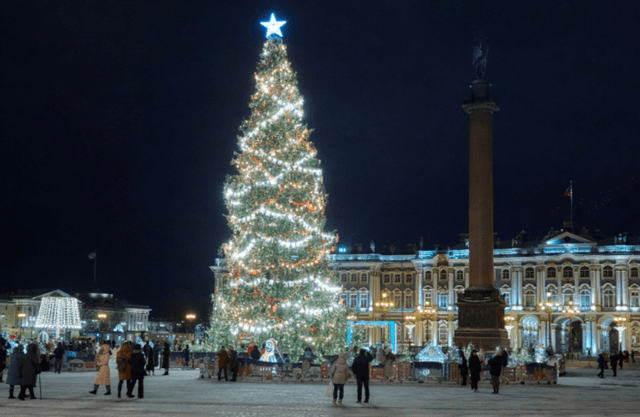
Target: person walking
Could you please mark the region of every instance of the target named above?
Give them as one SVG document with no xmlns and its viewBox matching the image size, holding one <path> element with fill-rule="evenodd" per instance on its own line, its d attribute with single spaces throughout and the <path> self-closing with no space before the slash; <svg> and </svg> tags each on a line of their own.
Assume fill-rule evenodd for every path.
<svg viewBox="0 0 640 417">
<path fill-rule="evenodd" d="M 362 399 L 362 390 L 364 386 L 365 397 L 364 402 L 368 404 L 370 396 L 369 383 L 370 372 L 369 365 L 373 360 L 372 354 L 364 349 L 360 349 L 359 354 L 354 360 L 352 364 L 352 372 L 355 374 L 357 383 L 357 403 L 361 403 Z"/>
<path fill-rule="evenodd" d="M 601 352 L 598 356 L 597 361 L 598 367 L 600 371 L 597 375 L 597 377 L 604 378 L 604 371 L 606 367 L 606 362 L 604 358 L 602 353 Z"/>
<path fill-rule="evenodd" d="M 106 388 L 106 393 L 103 395 L 111 395 L 110 380 L 110 371 L 109 367 L 110 353 L 110 348 L 108 344 L 104 344 L 100 346 L 100 353 L 96 355 L 96 365 L 98 369 L 95 379 L 94 385 L 94 389 L 88 393 L 95 395 L 99 386 L 104 384 Z"/>
<path fill-rule="evenodd" d="M 147 342 L 148 349 L 143 353 L 146 357 L 146 365 L 145 370 L 149 373 L 153 375 L 155 375 L 155 364 L 153 348 Z"/>
<path fill-rule="evenodd" d="M 0 383 L 3 382 L 3 376 L 4 370 L 6 366 L 7 353 L 6 346 L 6 342 L 1 336 L 0 338 Z"/>
<path fill-rule="evenodd" d="M 10 356 L 10 361 L 7 373 L 7 378 L 6 382 L 9 386 L 9 399 L 15 399 L 14 393 L 14 389 L 15 385 L 21 386 L 20 368 L 21 370 L 21 361 L 23 354 L 23 346 L 19 344 L 15 346 Z"/>
<path fill-rule="evenodd" d="M 154 355 L 154 362 L 156 367 L 160 367 L 161 365 L 160 360 L 159 362 L 160 357 L 160 353 L 161 351 L 160 346 L 157 341 L 154 341 L 153 351 Z"/>
<path fill-rule="evenodd" d="M 229 351 L 229 357 L 228 362 L 229 366 L 229 370 L 231 374 L 231 380 L 229 381 L 236 381 L 237 379 L 238 370 L 239 366 L 239 362 L 237 354 L 237 351 L 231 347 L 230 347 L 228 353 Z"/>
<path fill-rule="evenodd" d="M 126 380 L 126 392 L 130 391 L 131 370 L 131 366 L 128 360 L 131 358 L 132 352 L 129 342 L 125 342 L 120 348 L 116 356 L 116 361 L 118 372 L 118 398 L 121 398 L 121 393 L 123 384 Z"/>
<path fill-rule="evenodd" d="M 185 364 L 184 363 L 185 368 L 189 368 L 190 362 L 190 354 L 189 345 L 187 344 L 183 352 L 183 356 Z"/>
<path fill-rule="evenodd" d="M 617 376 L 616 371 L 617 369 L 618 357 L 615 351 L 610 354 L 610 362 L 612 369 L 614 378 L 615 377 Z"/>
<path fill-rule="evenodd" d="M 144 390 L 143 381 L 146 374 L 145 369 L 145 359 L 140 345 L 136 344 L 129 360 L 130 367 L 131 379 L 127 394 L 127 398 L 133 398 L 132 392 L 135 387 L 136 383 L 138 383 L 138 399 L 144 399 Z"/>
<path fill-rule="evenodd" d="M 491 380 L 492 380 L 493 393 L 497 394 L 499 393 L 500 377 L 503 365 L 503 358 L 501 353 L 497 354 L 488 362 L 490 369 Z"/>
<path fill-rule="evenodd" d="M 329 376 L 334 384 L 333 397 L 333 404 L 335 404 L 339 394 L 339 398 L 338 403 L 341 404 L 344 396 L 344 386 L 349 377 L 349 369 L 345 358 L 344 353 L 340 353 L 338 359 L 329 372 Z"/>
<path fill-rule="evenodd" d="M 63 347 L 61 342 L 58 342 L 56 349 L 53 352 L 55 359 L 55 364 L 54 373 L 56 373 L 60 374 L 61 372 L 62 367 L 64 358 L 65 351 Z"/>
<path fill-rule="evenodd" d="M 460 351 L 459 372 L 460 372 L 461 380 L 461 386 L 465 386 L 467 385 L 467 381 L 468 371 L 469 370 L 468 365 L 467 359 L 465 357 L 464 353 L 461 349 Z"/>
<path fill-rule="evenodd" d="M 224 346 L 223 345 L 218 353 L 218 364 L 219 368 L 218 371 L 218 381 L 221 381 L 221 372 L 224 371 L 225 379 L 225 381 L 228 381 L 227 372 L 228 353 L 226 351 Z"/>
<path fill-rule="evenodd" d="M 168 342 L 165 342 L 164 345 L 162 362 L 162 366 L 165 370 L 164 374 L 162 375 L 168 375 L 169 373 L 170 357 L 170 346 Z"/>
<path fill-rule="evenodd" d="M 469 369 L 470 373 L 471 387 L 472 391 L 477 392 L 478 390 L 478 381 L 480 380 L 480 376 L 482 372 L 482 364 L 476 350 L 473 350 L 469 359 Z"/>
<path fill-rule="evenodd" d="M 38 347 L 32 343 L 27 346 L 27 353 L 21 357 L 20 364 L 20 381 L 21 389 L 17 399 L 21 400 L 25 400 L 26 389 L 29 389 L 30 399 L 36 399 L 33 389 L 36 384 L 37 375 L 41 372 L 40 364 L 38 360 L 36 352 Z"/>
</svg>

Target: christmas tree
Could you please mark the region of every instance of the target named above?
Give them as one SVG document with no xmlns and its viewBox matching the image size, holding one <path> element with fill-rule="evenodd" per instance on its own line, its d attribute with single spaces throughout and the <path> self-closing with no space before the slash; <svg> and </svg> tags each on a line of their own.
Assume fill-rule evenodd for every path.
<svg viewBox="0 0 640 417">
<path fill-rule="evenodd" d="M 337 297 L 340 290 L 329 272 L 329 253 L 337 238 L 333 233 L 324 233 L 326 197 L 317 151 L 309 140 L 310 130 L 302 121 L 303 101 L 297 87 L 296 73 L 292 71 L 281 36 L 280 27 L 286 22 L 278 22 L 272 13 L 271 21 L 261 23 L 268 28 L 267 37 L 255 74 L 256 90 L 250 101 L 251 115 L 240 127 L 242 134 L 238 137 L 241 153 L 235 155 L 232 162 L 239 173 L 227 177 L 224 188 L 224 196 L 228 212 L 228 223 L 233 233 L 231 241 L 223 246 L 228 276 L 216 295 L 209 334 L 214 349 L 247 340 L 260 344 L 273 337 L 279 348 L 296 359 L 307 346 L 321 350 L 328 354 L 336 353 L 346 346 L 346 308 L 338 303 Z"/>
</svg>

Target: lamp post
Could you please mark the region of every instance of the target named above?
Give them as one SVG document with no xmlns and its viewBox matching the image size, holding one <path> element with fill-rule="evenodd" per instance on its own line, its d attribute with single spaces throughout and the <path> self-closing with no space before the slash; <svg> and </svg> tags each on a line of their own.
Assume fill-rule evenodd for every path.
<svg viewBox="0 0 640 417">
<path fill-rule="evenodd" d="M 623 333 L 626 328 L 626 324 L 627 318 L 623 316 L 617 316 L 613 318 L 615 324 L 615 328 L 618 332 L 618 351 L 619 353 L 622 349 L 622 341 Z"/>
<path fill-rule="evenodd" d="M 379 314 L 381 315 L 381 318 L 384 322 L 384 319 L 389 310 L 393 309 L 394 305 L 389 296 L 390 295 L 386 292 L 381 293 L 381 298 L 373 303 L 373 310 L 376 315 Z M 383 340 L 380 342 L 385 345 L 386 341 Z M 384 339 L 384 335 L 382 335 L 381 339 Z"/>
<path fill-rule="evenodd" d="M 505 317 L 505 328 L 508 332 L 508 336 L 511 342 L 511 348 L 513 348 L 513 341 L 511 338 L 511 331 L 515 326 L 515 324 L 516 318 L 510 315 L 506 316 Z"/>
<path fill-rule="evenodd" d="M 188 313 L 185 317 L 188 321 L 190 323 L 190 327 L 193 332 L 195 337 L 195 331 L 194 326 L 193 324 L 196 318 L 196 314 L 192 313 Z"/>
<path fill-rule="evenodd" d="M 564 317 L 568 318 L 568 341 L 569 345 L 567 351 L 568 355 L 572 350 L 572 323 L 573 319 L 579 315 L 580 311 L 579 307 L 573 306 L 573 301 L 569 301 L 569 307 L 565 307 L 561 312 Z"/>
<path fill-rule="evenodd" d="M 405 318 L 404 326 L 409 330 L 409 334 L 411 334 L 413 330 L 416 326 L 416 316 L 414 315 L 406 315 Z M 410 352 L 412 341 L 411 336 L 408 341 L 405 343 L 407 343 L 409 352 Z"/>
<path fill-rule="evenodd" d="M 416 320 L 419 322 L 426 321 L 427 325 L 427 338 L 429 334 L 429 328 L 430 322 L 437 319 L 437 309 L 431 306 L 430 302 L 426 301 L 424 307 L 418 306 L 415 313 Z"/>
<path fill-rule="evenodd" d="M 550 323 L 552 319 L 552 315 L 554 310 L 560 307 L 560 305 L 558 302 L 554 303 L 550 301 L 551 292 L 547 292 L 546 295 L 547 295 L 546 302 L 540 302 L 538 305 L 537 310 L 548 315 L 547 316 L 548 327 L 546 328 L 547 340 L 547 346 L 549 346 L 551 339 L 551 330 Z"/>
<path fill-rule="evenodd" d="M 24 326 L 24 320 L 26 317 L 26 313 L 22 312 L 20 313 L 18 313 L 17 316 L 20 320 L 20 337 L 22 340 L 23 336 L 22 333 Z"/>
</svg>

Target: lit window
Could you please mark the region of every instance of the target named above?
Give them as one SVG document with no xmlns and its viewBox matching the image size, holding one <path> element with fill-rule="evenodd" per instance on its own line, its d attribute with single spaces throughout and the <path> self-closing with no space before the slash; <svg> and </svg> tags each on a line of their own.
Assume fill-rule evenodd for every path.
<svg viewBox="0 0 640 417">
<path fill-rule="evenodd" d="M 405 295 L 405 299 L 404 308 L 407 310 L 413 310 L 413 293 L 411 292 L 406 292 Z"/>
<path fill-rule="evenodd" d="M 530 288 L 525 291 L 524 298 L 524 307 L 535 307 L 536 305 L 536 300 L 535 293 L 533 289 Z"/>
<path fill-rule="evenodd" d="M 582 310 L 586 310 L 590 308 L 590 290 L 586 289 L 584 289 L 580 291 L 580 309 Z"/>
<path fill-rule="evenodd" d="M 362 310 L 367 309 L 369 304 L 368 295 L 368 291 L 361 291 L 359 295 L 359 308 Z"/>
<path fill-rule="evenodd" d="M 611 289 L 605 289 L 602 294 L 602 307 L 605 308 L 613 308 L 615 307 L 614 296 L 614 291 Z"/>
<path fill-rule="evenodd" d="M 448 330 L 447 325 L 443 323 L 444 324 L 440 324 L 439 329 L 439 340 L 440 344 L 444 346 L 448 345 Z"/>
<path fill-rule="evenodd" d="M 573 300 L 574 295 L 574 291 L 571 289 L 565 289 L 563 292 L 563 297 L 564 303 L 565 305 L 569 305 Z"/>
<path fill-rule="evenodd" d="M 403 309 L 402 304 L 402 295 L 400 291 L 395 291 L 394 294 L 394 309 L 398 310 L 402 310 Z"/>
<path fill-rule="evenodd" d="M 442 292 L 438 292 L 438 308 L 441 309 L 447 309 L 448 307 L 448 301 L 447 292 L 441 291 Z"/>
<path fill-rule="evenodd" d="M 358 297 L 357 292 L 353 291 L 350 293 L 349 302 L 349 307 L 352 308 L 356 308 L 357 306 L 357 299 Z"/>
<path fill-rule="evenodd" d="M 430 288 L 425 288 L 423 289 L 424 297 L 424 305 L 427 306 L 431 306 L 433 305 L 432 298 L 432 292 Z"/>
<path fill-rule="evenodd" d="M 640 307 L 640 291 L 638 290 L 632 290 L 630 293 L 630 306 L 633 307 Z"/>
</svg>

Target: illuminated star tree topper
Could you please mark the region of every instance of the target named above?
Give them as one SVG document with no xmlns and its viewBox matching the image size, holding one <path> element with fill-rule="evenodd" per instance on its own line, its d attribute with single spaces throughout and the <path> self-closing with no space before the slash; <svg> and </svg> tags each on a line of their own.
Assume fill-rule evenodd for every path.
<svg viewBox="0 0 640 417">
<path fill-rule="evenodd" d="M 270 35 L 276 35 L 280 37 L 283 37 L 282 33 L 280 29 L 287 21 L 277 21 L 274 13 L 272 13 L 269 21 L 259 23 L 268 29 L 266 35 L 267 39 Z"/>
</svg>

